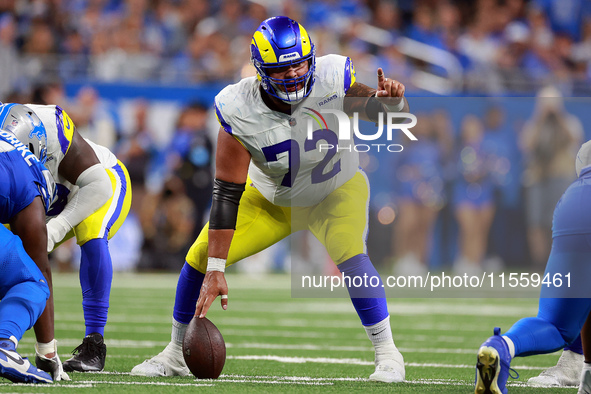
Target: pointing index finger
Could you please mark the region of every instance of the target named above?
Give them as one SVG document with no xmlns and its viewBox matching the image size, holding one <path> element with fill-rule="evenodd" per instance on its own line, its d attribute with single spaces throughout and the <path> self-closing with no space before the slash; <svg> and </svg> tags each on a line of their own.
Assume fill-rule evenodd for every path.
<svg viewBox="0 0 591 394">
<path fill-rule="evenodd" d="M 384 78 L 383 70 L 382 68 L 378 68 L 377 73 L 378 79 L 378 83 L 379 83 L 383 82 Z"/>
</svg>

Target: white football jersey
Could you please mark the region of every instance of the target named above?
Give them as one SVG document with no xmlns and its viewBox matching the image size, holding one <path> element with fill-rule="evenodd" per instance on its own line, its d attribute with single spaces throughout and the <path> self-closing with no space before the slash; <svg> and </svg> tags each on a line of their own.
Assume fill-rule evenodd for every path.
<svg viewBox="0 0 591 394">
<path fill-rule="evenodd" d="M 43 123 L 45 127 L 47 135 L 47 159 L 45 166 L 53 176 L 57 185 L 57 192 L 59 201 L 52 204 L 52 211 L 47 216 L 55 216 L 60 212 L 66 202 L 70 200 L 78 189 L 78 186 L 72 184 L 59 174 L 58 169 L 67 152 L 70 147 L 75 126 L 69 116 L 59 106 L 53 105 L 41 105 L 25 104 L 36 113 Z M 85 139 L 94 151 L 98 159 L 104 168 L 111 168 L 117 164 L 117 158 L 110 150 L 102 146 L 98 145 L 87 139 Z"/>
<path fill-rule="evenodd" d="M 352 178 L 359 167 L 359 158 L 352 139 L 338 140 L 339 131 L 337 117 L 331 114 L 322 116 L 318 111 L 328 109 L 343 111 L 343 97 L 355 81 L 354 69 L 349 58 L 336 55 L 327 55 L 316 59 L 315 81 L 311 94 L 297 105 L 291 115 L 271 110 L 262 100 L 259 82 L 256 77 L 245 78 L 238 83 L 225 88 L 215 98 L 216 113 L 223 128 L 245 146 L 252 156 L 249 175 L 255 187 L 272 203 L 282 206 L 310 206 L 319 203 L 333 191 Z M 308 139 L 308 123 L 312 124 L 312 139 Z"/>
</svg>

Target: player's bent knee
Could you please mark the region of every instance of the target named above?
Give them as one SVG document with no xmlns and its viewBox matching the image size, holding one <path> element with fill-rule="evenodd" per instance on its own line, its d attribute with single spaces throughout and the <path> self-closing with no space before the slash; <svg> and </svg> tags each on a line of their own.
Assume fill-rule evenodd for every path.
<svg viewBox="0 0 591 394">
<path fill-rule="evenodd" d="M 363 243 L 360 243 L 358 237 L 351 237 L 351 235 L 342 233 L 334 236 L 327 240 L 327 250 L 330 256 L 335 263 L 338 264 L 342 263 L 350 258 L 364 253 L 363 247 Z"/>
<path fill-rule="evenodd" d="M 22 289 L 24 290 L 22 295 L 26 299 L 40 304 L 44 304 L 49 299 L 50 295 L 50 291 L 49 287 L 44 279 L 37 281 L 28 281 L 23 283 Z"/>
<path fill-rule="evenodd" d="M 50 291 L 48 285 L 43 281 L 26 281 L 13 286 L 6 294 L 2 301 L 2 302 L 18 304 L 28 311 L 30 319 L 30 327 L 34 324 L 42 313 L 46 305 L 46 302 L 50 295 Z"/>
</svg>

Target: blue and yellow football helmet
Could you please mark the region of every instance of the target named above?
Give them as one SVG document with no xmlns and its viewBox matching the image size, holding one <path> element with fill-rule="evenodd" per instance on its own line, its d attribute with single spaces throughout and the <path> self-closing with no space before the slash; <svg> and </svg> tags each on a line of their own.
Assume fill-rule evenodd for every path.
<svg viewBox="0 0 591 394">
<path fill-rule="evenodd" d="M 42 122 L 32 109 L 22 104 L 11 103 L 3 104 L 0 101 L 0 129 L 6 130 L 14 133 L 19 140 L 38 158 L 41 163 L 45 164 L 47 157 L 47 135 L 46 130 Z"/>
<path fill-rule="evenodd" d="M 298 102 L 310 94 L 314 83 L 315 59 L 315 47 L 303 26 L 288 17 L 280 16 L 270 18 L 262 22 L 254 34 L 251 43 L 251 61 L 256 69 L 263 88 L 268 94 L 290 104 Z M 283 79 L 269 77 L 269 69 L 279 68 L 299 63 L 308 60 L 308 72 L 299 78 Z M 287 91 L 289 86 L 293 87 L 303 82 L 303 88 L 292 92 Z"/>
</svg>

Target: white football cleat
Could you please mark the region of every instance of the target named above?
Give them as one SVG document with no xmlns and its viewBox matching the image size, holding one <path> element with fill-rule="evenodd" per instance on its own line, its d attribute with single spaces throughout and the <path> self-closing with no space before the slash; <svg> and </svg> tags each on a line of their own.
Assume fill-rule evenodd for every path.
<svg viewBox="0 0 591 394">
<path fill-rule="evenodd" d="M 182 346 L 176 343 L 170 342 L 161 353 L 153 357 L 134 367 L 131 371 L 131 375 L 153 377 L 187 376 L 192 374 L 184 361 L 184 357 L 182 353 Z"/>
<path fill-rule="evenodd" d="M 577 394 L 591 394 L 591 370 L 590 370 L 586 368 L 582 371 L 582 374 L 578 392 Z"/>
<path fill-rule="evenodd" d="M 396 351 L 395 354 L 389 355 L 389 358 L 382 357 L 378 360 L 376 358 L 376 368 L 374 373 L 370 375 L 369 380 L 376 381 L 387 383 L 399 383 L 404 381 L 405 377 L 405 370 L 403 357 L 400 352 Z"/>
<path fill-rule="evenodd" d="M 545 370 L 538 376 L 530 378 L 527 383 L 530 385 L 539 386 L 556 386 L 560 387 L 569 386 L 578 386 L 580 382 L 582 369 L 584 362 L 584 356 L 566 349 L 560 357 L 556 365 Z"/>
</svg>

